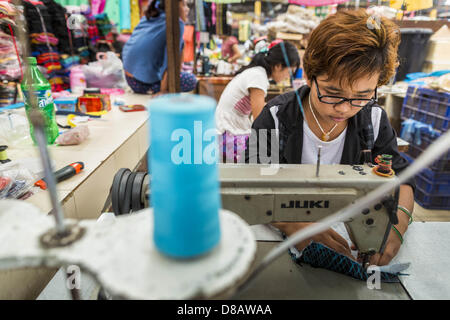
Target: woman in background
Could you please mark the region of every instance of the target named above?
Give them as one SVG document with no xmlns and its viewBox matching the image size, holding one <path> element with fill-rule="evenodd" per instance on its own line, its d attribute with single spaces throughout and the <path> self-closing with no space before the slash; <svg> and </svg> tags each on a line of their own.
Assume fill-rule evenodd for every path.
<svg viewBox="0 0 450 320">
<path fill-rule="evenodd" d="M 231 82 L 227 85 L 220 98 L 216 111 L 216 122 L 218 133 L 222 139 L 221 143 L 223 147 L 223 162 L 239 162 L 242 153 L 245 149 L 246 142 L 251 131 L 252 119 L 256 119 L 266 103 L 265 100 L 269 86 L 269 78 L 278 83 L 289 78 L 289 65 L 292 69 L 293 74 L 300 64 L 300 60 L 298 52 L 295 46 L 288 42 L 282 43 L 278 40 L 269 45 L 269 51 L 256 54 L 248 66 L 241 68 Z M 287 57 L 284 56 L 282 45 L 284 46 Z"/>
<path fill-rule="evenodd" d="M 222 58 L 224 58 L 227 62 L 232 63 L 236 62 L 242 55 L 239 49 L 238 44 L 239 43 L 237 38 L 233 36 L 228 36 L 224 41 L 222 45 L 222 51 L 221 49 Z"/>
<path fill-rule="evenodd" d="M 153 94 L 162 94 L 167 93 L 168 89 L 167 74 L 167 61 L 166 18 L 164 4 L 164 0 L 153 0 L 149 5 L 144 16 L 134 30 L 130 38 L 125 45 L 122 52 L 123 61 L 125 72 L 127 82 L 134 92 L 144 94 L 148 93 Z M 183 46 L 183 38 L 184 24 L 187 20 L 189 10 L 185 0 L 179 0 L 179 14 L 180 18 L 179 22 L 180 32 L 180 52 Z M 188 92 L 194 90 L 197 82 L 195 77 L 192 73 L 181 72 L 181 92 Z"/>
</svg>

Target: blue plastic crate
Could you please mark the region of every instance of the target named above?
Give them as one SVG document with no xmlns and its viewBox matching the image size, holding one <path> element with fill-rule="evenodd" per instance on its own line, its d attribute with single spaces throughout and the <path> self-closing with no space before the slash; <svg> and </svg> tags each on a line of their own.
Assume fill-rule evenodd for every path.
<svg viewBox="0 0 450 320">
<path fill-rule="evenodd" d="M 433 128 L 439 131 L 444 132 L 448 130 L 450 121 L 450 93 L 438 92 L 430 89 L 413 86 L 409 86 L 406 95 L 404 99 L 401 114 L 402 120 L 410 119 L 414 119 L 433 126 Z"/>
<path fill-rule="evenodd" d="M 430 165 L 429 166 L 430 169 L 434 171 L 443 173 L 447 172 L 450 173 L 450 151 L 446 153 L 441 157 Z M 422 153 L 425 148 L 422 149 L 422 148 L 413 144 L 410 144 L 408 148 L 407 154 L 413 159 L 416 159 Z"/>
<path fill-rule="evenodd" d="M 421 175 L 429 180 L 433 182 L 441 183 L 442 182 L 446 182 L 450 181 L 450 172 L 440 171 L 436 171 L 429 168 L 426 168 L 420 172 Z M 400 151 L 401 156 L 405 158 L 411 164 L 414 160 L 411 156 L 405 153 L 401 152 Z"/>
<path fill-rule="evenodd" d="M 409 141 L 410 144 L 406 153 L 413 159 L 415 159 L 433 143 L 439 136 L 432 136 L 425 130 L 420 130 L 420 138 L 419 145 L 414 141 Z M 442 172 L 450 172 L 450 150 L 446 152 L 428 167 L 432 170 Z"/>
<path fill-rule="evenodd" d="M 419 174 L 415 176 L 416 187 L 420 188 L 420 189 L 429 194 L 437 195 L 442 196 L 446 196 L 450 197 L 450 180 L 446 181 L 435 181 L 427 179 L 427 177 L 421 174 Z"/>
<path fill-rule="evenodd" d="M 415 201 L 421 206 L 426 209 L 441 210 L 450 210 L 450 197 L 448 196 L 436 195 L 432 195 L 422 190 L 418 187 L 416 187 L 415 196 Z"/>
</svg>

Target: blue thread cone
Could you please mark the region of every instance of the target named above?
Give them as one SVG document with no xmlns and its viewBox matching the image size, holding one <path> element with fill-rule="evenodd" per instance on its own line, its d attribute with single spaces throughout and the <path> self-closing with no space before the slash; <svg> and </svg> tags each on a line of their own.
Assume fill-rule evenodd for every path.
<svg viewBox="0 0 450 320">
<path fill-rule="evenodd" d="M 158 250 L 172 257 L 181 258 L 189 258 L 204 254 L 213 249 L 220 242 L 219 210 L 221 206 L 218 177 L 215 121 L 214 116 L 216 103 L 212 98 L 195 95 L 187 95 L 171 94 L 150 101 L 150 128 L 151 144 L 149 162 L 152 174 L 151 189 L 151 200 L 154 212 L 154 241 Z"/>
</svg>

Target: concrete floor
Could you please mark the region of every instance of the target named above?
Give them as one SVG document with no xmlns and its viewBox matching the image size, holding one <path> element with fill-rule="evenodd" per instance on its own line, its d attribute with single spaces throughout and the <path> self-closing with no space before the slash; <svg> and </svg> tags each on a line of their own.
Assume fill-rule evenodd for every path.
<svg viewBox="0 0 450 320">
<path fill-rule="evenodd" d="M 448 210 L 430 210 L 423 208 L 417 203 L 415 203 L 413 214 L 413 217 L 414 221 L 420 221 L 424 222 L 428 221 L 439 222 L 446 222 L 450 221 L 450 211 Z"/>
</svg>

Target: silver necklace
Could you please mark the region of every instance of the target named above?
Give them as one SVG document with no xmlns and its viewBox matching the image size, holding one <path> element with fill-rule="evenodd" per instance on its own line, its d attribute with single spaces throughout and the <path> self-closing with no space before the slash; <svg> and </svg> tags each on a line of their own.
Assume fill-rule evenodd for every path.
<svg viewBox="0 0 450 320">
<path fill-rule="evenodd" d="M 330 139 L 330 135 L 335 128 L 336 128 L 338 124 L 336 123 L 332 129 L 327 133 L 324 131 L 319 122 L 315 114 L 311 103 L 310 94 L 308 95 L 309 101 L 309 106 L 313 116 L 318 126 L 322 132 L 323 134 L 321 140 L 323 141 L 327 141 Z"/>
</svg>

